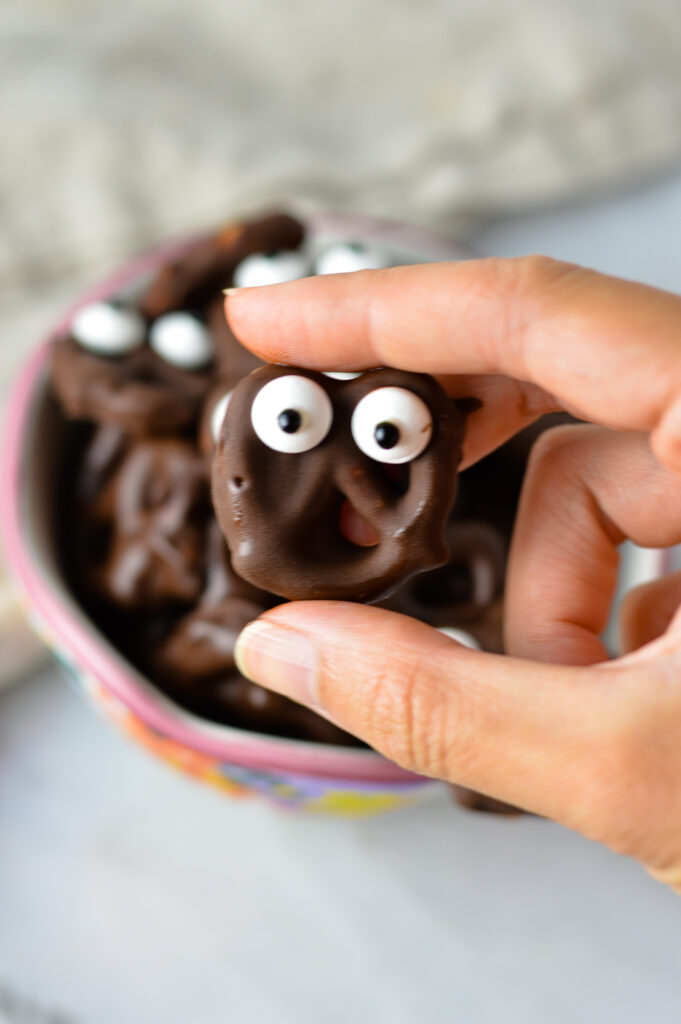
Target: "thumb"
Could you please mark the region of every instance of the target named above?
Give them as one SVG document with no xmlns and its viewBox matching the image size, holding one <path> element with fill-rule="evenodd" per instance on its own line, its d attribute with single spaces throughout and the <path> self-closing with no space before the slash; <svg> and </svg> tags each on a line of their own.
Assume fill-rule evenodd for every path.
<svg viewBox="0 0 681 1024">
<path fill-rule="evenodd" d="M 237 665 L 245 676 L 318 711 L 406 768 L 427 775 L 447 779 L 589 832 L 588 793 L 598 803 L 603 798 L 609 769 L 607 732 L 614 684 L 614 672 L 535 663 L 470 650 L 419 621 L 375 607 L 337 602 L 291 602 L 271 610 L 242 630 L 236 648 Z"/>
</svg>

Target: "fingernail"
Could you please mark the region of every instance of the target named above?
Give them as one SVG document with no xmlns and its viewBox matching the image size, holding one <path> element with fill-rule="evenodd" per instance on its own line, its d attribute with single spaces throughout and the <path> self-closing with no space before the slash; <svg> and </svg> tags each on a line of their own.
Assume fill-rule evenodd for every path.
<svg viewBox="0 0 681 1024">
<path fill-rule="evenodd" d="M 317 702 L 316 690 L 317 652 L 307 636 L 294 629 L 280 626 L 265 619 L 252 622 L 243 629 L 237 640 L 234 655 L 238 670 L 246 677 L 300 703 L 315 706 Z"/>
</svg>

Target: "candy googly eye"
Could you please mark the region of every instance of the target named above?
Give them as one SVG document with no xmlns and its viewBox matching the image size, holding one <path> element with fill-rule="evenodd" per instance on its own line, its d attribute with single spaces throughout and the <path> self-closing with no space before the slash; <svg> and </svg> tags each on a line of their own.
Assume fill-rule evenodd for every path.
<svg viewBox="0 0 681 1024">
<path fill-rule="evenodd" d="M 144 342 L 146 329 L 144 319 L 136 311 L 105 302 L 97 302 L 82 308 L 74 315 L 70 328 L 71 334 L 78 344 L 94 354 L 109 357 L 123 356 L 132 352 L 141 347 Z"/>
<path fill-rule="evenodd" d="M 382 252 L 378 249 L 357 243 L 337 244 L 323 251 L 317 258 L 314 269 L 315 275 L 321 275 L 343 273 L 367 269 L 381 269 L 391 265 L 386 253 Z"/>
<path fill-rule="evenodd" d="M 179 311 L 166 314 L 158 318 L 150 327 L 149 336 L 150 346 L 157 355 L 165 361 L 181 369 L 194 370 L 202 369 L 211 363 L 214 357 L 214 346 L 212 338 L 206 327 L 195 317 L 188 313 Z"/>
<path fill-rule="evenodd" d="M 343 381 L 355 379 L 361 376 L 361 372 L 337 371 L 322 371 L 324 376 L 329 378 Z"/>
<path fill-rule="evenodd" d="M 455 627 L 439 627 L 438 631 L 451 639 L 464 646 L 474 650 L 481 650 L 481 646 L 475 638 L 468 632 Z"/>
<path fill-rule="evenodd" d="M 214 441 L 217 445 L 229 402 L 231 398 L 231 390 L 221 397 L 216 403 L 210 416 L 211 432 Z"/>
<path fill-rule="evenodd" d="M 297 250 L 281 250 L 255 254 L 245 258 L 236 268 L 233 277 L 235 287 L 250 287 L 282 283 L 304 277 L 309 275 L 311 271 L 309 260 L 304 252 Z"/>
<path fill-rule="evenodd" d="M 316 382 L 306 377 L 291 374 L 275 378 L 263 386 L 254 398 L 251 409 L 251 420 L 254 431 L 262 443 L 273 450 L 284 453 L 302 453 L 315 447 L 325 438 L 332 424 L 333 414 L 331 402 L 325 390 Z"/>
<path fill-rule="evenodd" d="M 351 431 L 356 444 L 365 455 L 378 462 L 393 464 L 402 464 L 413 460 L 425 450 L 432 436 L 433 422 L 429 407 L 414 393 L 401 387 L 382 387 L 370 392 L 359 401 L 353 412 L 351 423 Z"/>
</svg>

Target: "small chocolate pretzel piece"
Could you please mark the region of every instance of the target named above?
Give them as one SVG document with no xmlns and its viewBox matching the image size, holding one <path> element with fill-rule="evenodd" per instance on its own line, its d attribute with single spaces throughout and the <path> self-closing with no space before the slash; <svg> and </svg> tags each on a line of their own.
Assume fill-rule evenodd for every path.
<svg viewBox="0 0 681 1024">
<path fill-rule="evenodd" d="M 205 530 L 210 513 L 207 478 L 203 460 L 191 445 L 180 440 L 150 439 L 133 443 L 100 492 L 85 508 L 86 525 L 104 538 L 97 562 L 90 567 L 87 579 L 92 590 L 108 602 L 130 610 L 162 608 L 174 602 L 190 604 L 198 599 L 204 586 Z"/>
<path fill-rule="evenodd" d="M 256 220 L 231 223 L 193 245 L 181 256 L 161 269 L 148 287 L 140 303 L 141 310 L 150 319 L 178 309 L 200 309 L 219 295 L 231 282 L 234 270 L 241 261 L 252 254 L 281 249 L 297 249 L 304 239 L 304 226 L 298 221 L 285 213 L 272 213 Z"/>
<path fill-rule="evenodd" d="M 159 355 L 146 343 L 133 351 L 116 356 L 101 355 L 87 349 L 71 335 L 56 340 L 52 352 L 52 383 L 58 399 L 68 418 L 90 420 L 96 423 L 113 425 L 131 435 L 146 436 L 174 434 L 186 429 L 197 419 L 205 395 L 214 377 L 213 365 L 194 370 L 184 369 L 170 363 Z"/>
<path fill-rule="evenodd" d="M 502 592 L 505 567 L 505 545 L 500 532 L 490 525 L 482 522 L 461 522 L 451 519 L 446 528 L 446 542 L 450 552 L 449 562 L 442 567 L 413 576 L 384 602 L 385 607 L 421 620 L 437 627 L 462 625 L 479 620 Z"/>
<path fill-rule="evenodd" d="M 229 545 L 235 570 L 253 584 L 290 599 L 333 598 L 368 601 L 379 598 L 414 574 L 446 563 L 448 555 L 443 532 L 454 500 L 465 418 L 433 377 L 390 369 L 371 370 L 346 381 L 306 370 L 264 365 L 234 388 L 223 422 L 213 466 L 213 498 L 218 520 Z M 348 540 L 340 530 L 341 509 L 347 501 L 376 532 L 380 541 L 372 547 L 360 547 Z"/>
</svg>

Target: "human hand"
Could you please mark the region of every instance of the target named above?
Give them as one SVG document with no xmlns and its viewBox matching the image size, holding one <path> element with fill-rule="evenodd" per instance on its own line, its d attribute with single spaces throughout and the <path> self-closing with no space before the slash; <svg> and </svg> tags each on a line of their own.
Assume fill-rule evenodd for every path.
<svg viewBox="0 0 681 1024">
<path fill-rule="evenodd" d="M 273 609 L 243 630 L 236 650 L 240 668 L 251 679 L 310 706 L 409 769 L 463 785 L 556 820 L 641 861 L 654 875 L 681 890 L 681 613 L 681 573 L 631 592 L 621 613 L 625 656 L 608 662 L 600 639 L 615 587 L 618 545 L 627 537 L 644 546 L 661 547 L 681 542 L 681 298 L 539 257 L 418 266 L 307 279 L 276 286 L 234 291 L 226 298 L 230 324 L 240 340 L 267 361 L 342 371 L 384 365 L 437 374 L 453 396 L 477 396 L 484 404 L 468 421 L 463 465 L 471 464 L 543 413 L 562 408 L 591 423 L 548 431 L 533 449 L 520 506 L 507 574 L 506 657 L 469 650 L 424 624 L 378 608 L 335 602 L 296 602 Z"/>
</svg>

